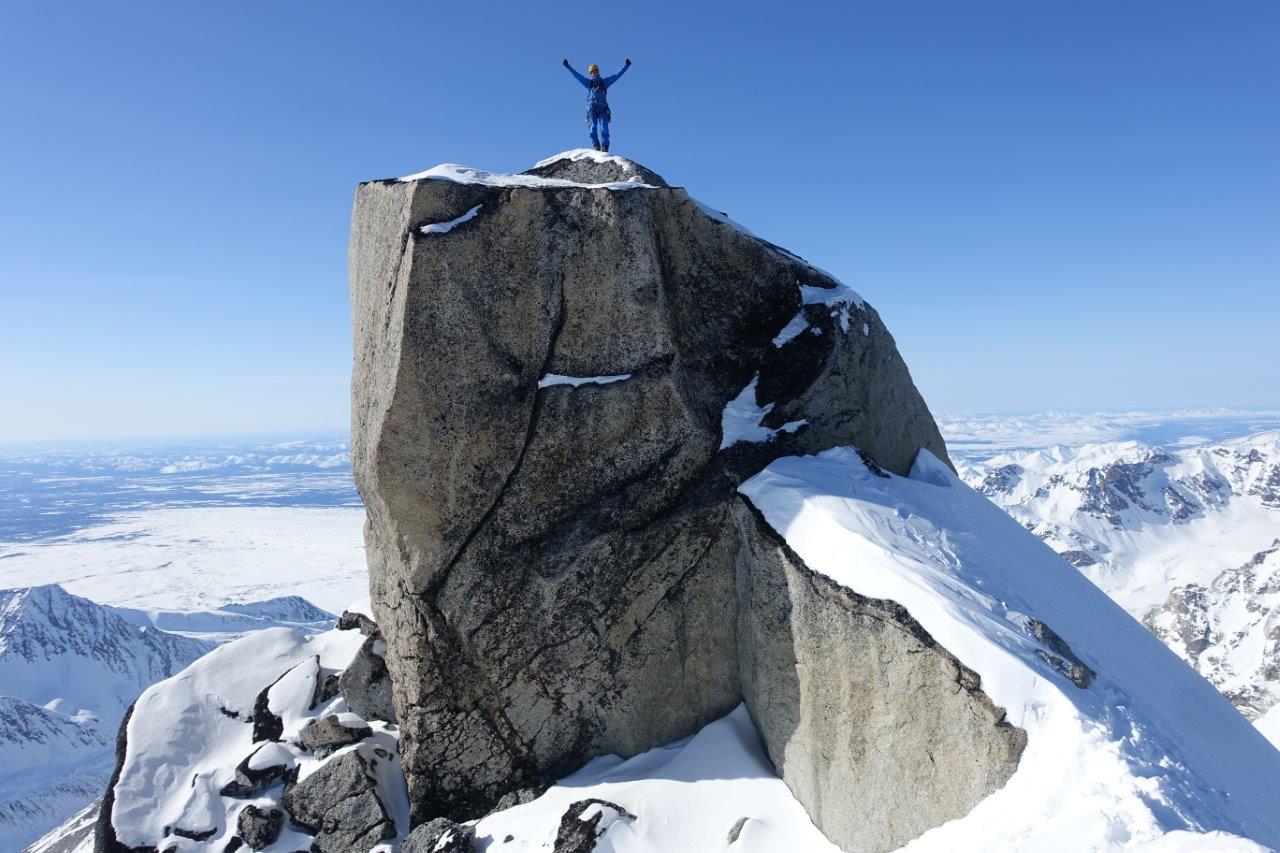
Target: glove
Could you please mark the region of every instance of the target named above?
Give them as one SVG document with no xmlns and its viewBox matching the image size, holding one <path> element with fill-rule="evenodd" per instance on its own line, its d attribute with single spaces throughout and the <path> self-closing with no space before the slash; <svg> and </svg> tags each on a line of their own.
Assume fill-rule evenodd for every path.
<svg viewBox="0 0 1280 853">
<path fill-rule="evenodd" d="M 562 64 L 567 68 L 570 64 L 568 59 L 567 58 L 562 60 Z"/>
<path fill-rule="evenodd" d="M 625 66 L 629 67 L 632 63 L 632 62 L 628 57 L 625 61 Z"/>
</svg>

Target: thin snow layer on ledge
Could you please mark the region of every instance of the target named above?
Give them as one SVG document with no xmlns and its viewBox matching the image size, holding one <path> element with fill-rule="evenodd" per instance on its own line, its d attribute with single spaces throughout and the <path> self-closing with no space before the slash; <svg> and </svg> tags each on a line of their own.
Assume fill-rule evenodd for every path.
<svg viewBox="0 0 1280 853">
<path fill-rule="evenodd" d="M 595 850 L 680 852 L 732 850 L 736 853 L 772 853 L 785 850 L 838 853 L 838 848 L 827 841 L 771 767 L 745 705 L 686 739 L 650 750 L 625 761 L 612 755 L 595 758 L 574 774 L 561 780 L 535 801 L 489 815 L 476 822 L 477 848 L 517 853 L 551 850 L 560 820 L 572 803 L 595 798 L 619 805 L 634 817 L 614 820 L 597 840 Z"/>
<path fill-rule="evenodd" d="M 421 227 L 420 230 L 422 234 L 431 234 L 446 233 L 475 217 L 483 205 L 476 205 L 460 216 L 452 220 L 445 222 L 429 224 Z"/>
<path fill-rule="evenodd" d="M 582 377 L 554 374 L 546 374 L 538 382 L 538 389 L 555 386 L 566 385 L 577 387 L 588 384 L 604 385 L 623 381 L 631 378 L 631 373 L 615 375 L 587 376 Z"/>
<path fill-rule="evenodd" d="M 635 171 L 633 163 L 625 158 L 593 149 L 577 148 L 561 152 L 538 162 L 534 164 L 533 169 L 538 169 L 563 160 L 576 161 L 588 160 L 598 164 L 614 164 L 626 172 L 631 172 Z"/>
<path fill-rule="evenodd" d="M 762 421 L 775 405 L 770 403 L 762 407 L 757 404 L 756 390 L 759 377 L 757 373 L 735 398 L 726 405 L 722 413 L 722 441 L 719 449 L 726 448 L 740 441 L 752 443 L 764 442 L 773 439 L 779 432 L 792 433 L 806 424 L 808 420 L 801 420 L 789 422 L 776 429 L 763 426 Z"/>
<path fill-rule="evenodd" d="M 589 184 L 562 179 L 538 177 L 534 175 L 497 173 L 458 164 L 442 164 L 421 172 L 396 179 L 400 182 L 424 180 L 439 180 L 498 187 L 569 188 L 605 189 L 618 191 L 654 187 L 637 179 L 595 184 Z"/>
<path fill-rule="evenodd" d="M 808 565 L 859 594 L 901 603 L 939 643 L 981 676 L 983 689 L 1029 737 L 1016 775 L 966 816 L 933 829 L 906 847 L 913 851 L 1061 849 L 1257 850 L 1253 843 L 1210 832 L 1219 831 L 1272 846 L 1280 845 L 1280 753 L 1213 688 L 1071 566 L 992 503 L 962 483 L 946 466 L 922 450 L 908 479 L 871 471 L 852 448 L 837 448 L 815 456 L 781 458 L 739 488 Z M 1032 617 L 1047 623 L 1097 675 L 1088 689 L 1075 686 L 1040 657 L 1046 650 L 1026 627 Z"/>
</svg>

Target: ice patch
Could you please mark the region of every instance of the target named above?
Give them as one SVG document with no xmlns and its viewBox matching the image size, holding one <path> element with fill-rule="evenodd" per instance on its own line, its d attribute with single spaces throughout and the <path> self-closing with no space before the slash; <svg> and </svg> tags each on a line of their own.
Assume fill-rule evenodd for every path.
<svg viewBox="0 0 1280 853">
<path fill-rule="evenodd" d="M 606 385 L 630 379 L 633 374 L 591 376 L 581 377 L 553 374 L 546 374 L 538 382 L 538 389 L 561 385 L 566 385 L 577 387 L 588 384 Z"/>
<path fill-rule="evenodd" d="M 421 233 L 426 234 L 435 234 L 448 232 L 459 225 L 468 221 L 475 217 L 483 205 L 476 205 L 465 213 L 455 219 L 444 222 L 425 225 L 420 228 Z"/>
</svg>

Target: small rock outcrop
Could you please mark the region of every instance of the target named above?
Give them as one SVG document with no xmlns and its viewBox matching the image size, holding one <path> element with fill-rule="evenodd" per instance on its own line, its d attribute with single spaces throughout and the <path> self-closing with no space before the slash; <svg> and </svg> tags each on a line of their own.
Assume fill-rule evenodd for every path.
<svg viewBox="0 0 1280 853">
<path fill-rule="evenodd" d="M 285 816 L 283 812 L 276 808 L 261 809 L 251 803 L 241 811 L 237 820 L 238 835 L 251 850 L 260 851 L 274 843 L 278 838 L 283 827 Z"/>
<path fill-rule="evenodd" d="M 373 732 L 369 726 L 359 722 L 344 723 L 337 715 L 328 715 L 319 719 L 308 722 L 301 731 L 299 738 L 301 745 L 312 752 L 319 758 L 324 758 L 344 746 L 356 743 L 370 736 Z"/>
<path fill-rule="evenodd" d="M 377 720 L 395 723 L 396 716 L 392 700 L 392 687 L 386 663 L 383 656 L 386 644 L 379 633 L 368 636 L 350 665 L 338 678 L 338 689 L 345 697 L 350 710 L 366 720 Z"/>
<path fill-rule="evenodd" d="M 552 853 L 591 853 L 595 850 L 599 837 L 618 821 L 634 821 L 635 816 L 617 804 L 599 799 L 588 799 L 574 802 L 566 810 L 560 821 Z"/>
<path fill-rule="evenodd" d="M 280 802 L 294 823 L 316 836 L 312 848 L 319 853 L 348 853 L 368 850 L 381 841 L 392 839 L 396 835 L 394 823 L 377 793 L 376 779 L 365 758 L 356 750 L 335 758 L 286 792 Z"/>
<path fill-rule="evenodd" d="M 415 179 L 364 183 L 357 192 L 350 247 L 354 339 L 352 458 L 368 517 L 366 536 L 374 614 L 381 633 L 415 825 L 443 815 L 458 820 L 480 817 L 507 793 L 572 770 L 597 753 L 632 754 L 686 736 L 746 700 L 779 772 L 832 840 L 854 849 L 890 849 L 969 809 L 1013 774 L 1024 742 L 967 671 L 898 607 L 857 598 L 807 571 L 758 520 L 735 487 L 776 458 L 852 444 L 879 468 L 905 474 L 922 447 L 946 461 L 944 442 L 878 314 L 853 292 L 801 259 L 743 230 L 642 167 L 618 157 L 574 155 L 513 177 L 442 168 Z M 824 685 L 813 673 L 819 664 L 838 680 Z"/>
</svg>

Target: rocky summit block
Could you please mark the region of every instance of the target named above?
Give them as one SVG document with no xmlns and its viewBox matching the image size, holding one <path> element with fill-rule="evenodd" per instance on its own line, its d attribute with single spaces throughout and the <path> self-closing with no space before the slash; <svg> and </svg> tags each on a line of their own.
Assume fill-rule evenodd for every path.
<svg viewBox="0 0 1280 853">
<path fill-rule="evenodd" d="M 814 580 L 735 491 L 738 484 L 775 458 L 852 444 L 882 468 L 905 474 L 921 447 L 948 459 L 936 426 L 878 314 L 852 291 L 791 253 L 752 235 L 637 164 L 615 156 L 576 151 L 517 176 L 442 166 L 410 179 L 368 182 L 357 189 L 349 253 L 354 332 L 352 458 L 368 514 L 366 538 L 374 613 L 384 636 L 415 826 L 439 815 L 458 820 L 480 816 L 506 793 L 569 771 L 601 752 L 628 755 L 686 736 L 746 700 L 780 773 L 833 841 L 856 849 L 890 849 L 969 809 L 1013 774 L 1024 742 L 967 672 L 899 607 L 858 599 Z"/>
</svg>

